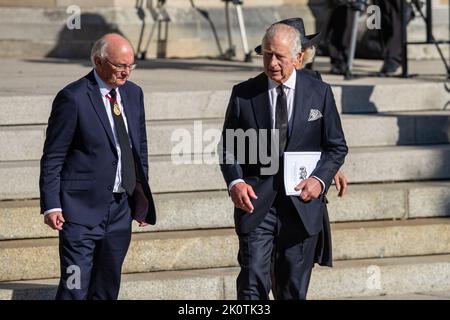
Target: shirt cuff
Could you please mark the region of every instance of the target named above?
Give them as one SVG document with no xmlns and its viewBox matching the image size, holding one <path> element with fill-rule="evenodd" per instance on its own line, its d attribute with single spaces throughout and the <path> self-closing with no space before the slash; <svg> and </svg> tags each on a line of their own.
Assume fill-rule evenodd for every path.
<svg viewBox="0 0 450 320">
<path fill-rule="evenodd" d="M 52 209 L 46 210 L 44 213 L 44 217 L 48 214 L 52 212 L 61 211 L 63 210 L 60 208 L 54 208 Z"/>
<path fill-rule="evenodd" d="M 231 191 L 232 187 L 238 183 L 242 182 L 246 182 L 242 179 L 235 179 L 237 180 L 233 180 L 230 184 L 229 183 L 228 190 Z"/>
<path fill-rule="evenodd" d="M 316 176 L 311 176 L 316 179 L 321 183 L 322 187 L 321 195 L 322 194 L 323 194 L 325 190 L 325 185 L 323 181 L 319 178 Z"/>
</svg>

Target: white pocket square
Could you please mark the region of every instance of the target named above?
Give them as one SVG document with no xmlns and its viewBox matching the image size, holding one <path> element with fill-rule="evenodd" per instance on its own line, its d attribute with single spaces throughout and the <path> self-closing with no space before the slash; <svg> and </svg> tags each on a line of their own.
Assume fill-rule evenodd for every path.
<svg viewBox="0 0 450 320">
<path fill-rule="evenodd" d="M 308 120 L 308 122 L 310 121 L 314 121 L 319 119 L 319 118 L 323 117 L 322 112 L 321 114 L 320 110 L 316 109 L 311 109 L 310 112 Z"/>
</svg>

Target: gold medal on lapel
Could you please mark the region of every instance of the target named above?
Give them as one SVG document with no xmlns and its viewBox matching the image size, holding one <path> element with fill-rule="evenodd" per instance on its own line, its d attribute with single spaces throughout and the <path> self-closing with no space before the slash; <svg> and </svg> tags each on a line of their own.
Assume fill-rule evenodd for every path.
<svg viewBox="0 0 450 320">
<path fill-rule="evenodd" d="M 118 104 L 116 104 L 118 103 L 114 104 L 113 109 L 115 115 L 120 116 L 121 114 L 121 112 Z"/>
</svg>

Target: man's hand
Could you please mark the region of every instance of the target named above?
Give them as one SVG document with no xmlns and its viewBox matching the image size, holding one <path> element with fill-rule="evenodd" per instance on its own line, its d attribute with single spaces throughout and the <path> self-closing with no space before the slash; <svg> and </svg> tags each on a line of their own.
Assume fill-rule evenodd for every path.
<svg viewBox="0 0 450 320">
<path fill-rule="evenodd" d="M 322 191 L 322 184 L 316 179 L 312 177 L 307 179 L 306 179 L 299 183 L 295 188 L 296 191 L 302 190 L 299 196 L 302 201 L 307 202 L 318 198 Z"/>
<path fill-rule="evenodd" d="M 231 187 L 230 194 L 235 207 L 239 208 L 249 213 L 253 212 L 254 208 L 249 198 L 257 199 L 257 197 L 252 188 L 252 187 L 244 182 L 240 182 Z"/>
<path fill-rule="evenodd" d="M 149 225 L 149 224 L 145 222 L 141 222 L 136 220 L 139 224 L 139 227 L 144 227 Z"/>
<path fill-rule="evenodd" d="M 336 174 L 333 179 L 335 183 L 336 190 L 338 191 L 338 197 L 343 197 L 346 192 L 348 189 L 348 183 L 347 179 L 344 174 L 340 169 Z"/>
<path fill-rule="evenodd" d="M 62 227 L 65 221 L 64 219 L 61 211 L 57 211 L 47 214 L 44 218 L 44 222 L 53 229 L 61 231 L 62 229 Z"/>
</svg>

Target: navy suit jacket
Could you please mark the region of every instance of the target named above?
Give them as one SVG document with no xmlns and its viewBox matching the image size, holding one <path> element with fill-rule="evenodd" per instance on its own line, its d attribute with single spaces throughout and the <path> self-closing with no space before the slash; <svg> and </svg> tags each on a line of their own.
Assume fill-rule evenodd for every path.
<svg viewBox="0 0 450 320">
<path fill-rule="evenodd" d="M 333 94 L 330 86 L 318 79 L 312 77 L 304 70 L 299 70 L 297 75 L 294 104 L 292 127 L 286 151 L 322 151 L 321 158 L 311 175 L 315 175 L 325 183 L 325 190 L 319 198 L 304 203 L 298 196 L 289 196 L 309 235 L 318 234 L 323 228 L 325 220 L 327 225 L 325 227 L 329 228 L 328 216 L 326 218 L 326 194 L 334 176 L 343 163 L 348 150 L 342 129 L 339 114 L 336 107 Z M 233 88 L 225 118 L 222 135 L 222 140 L 219 145 L 221 160 L 221 169 L 227 185 L 235 179 L 242 179 L 254 189 L 258 199 L 251 200 L 254 207 L 253 213 L 248 213 L 236 207 L 234 217 L 237 234 L 245 234 L 256 228 L 268 212 L 274 201 L 278 192 L 284 192 L 284 185 L 282 181 L 283 177 L 282 159 L 280 159 L 280 170 L 274 175 L 261 175 L 261 168 L 265 167 L 259 156 L 256 164 L 237 162 L 236 149 L 227 151 L 226 140 L 226 130 L 272 129 L 272 119 L 268 91 L 268 80 L 266 75 L 262 73 L 256 77 L 237 85 Z M 314 121 L 308 121 L 311 108 L 321 110 L 323 117 Z M 258 142 L 251 145 L 247 143 L 245 147 L 247 154 L 259 146 L 259 135 Z M 270 154 L 270 142 L 269 149 L 266 154 Z M 228 158 L 233 161 L 224 161 Z"/>
<path fill-rule="evenodd" d="M 93 227 L 100 223 L 109 209 L 115 180 L 118 158 L 112 130 L 94 74 L 92 70 L 88 75 L 68 85 L 58 93 L 53 102 L 52 109 L 49 119 L 41 164 L 40 179 L 40 193 L 41 213 L 52 208 L 61 208 L 66 221 Z M 137 182 L 135 191 L 129 201 L 133 217 L 137 220 L 155 224 L 156 218 L 154 203 L 148 182 L 148 156 L 143 94 L 140 87 L 128 81 L 119 88 L 126 116 L 135 162 Z"/>
</svg>

